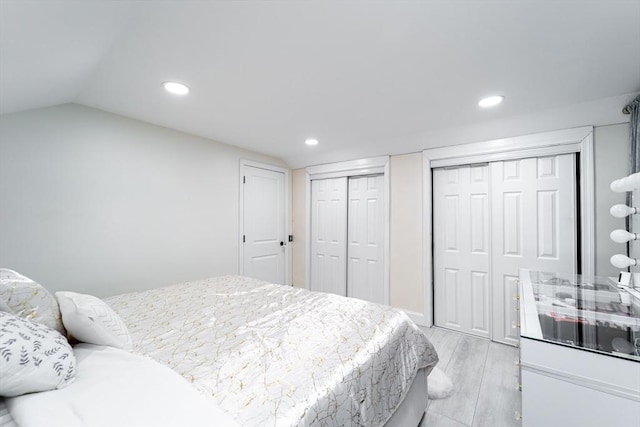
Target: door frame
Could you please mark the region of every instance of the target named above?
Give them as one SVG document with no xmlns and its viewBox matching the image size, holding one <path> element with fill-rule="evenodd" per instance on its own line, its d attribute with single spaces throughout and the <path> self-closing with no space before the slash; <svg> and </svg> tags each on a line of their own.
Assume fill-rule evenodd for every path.
<svg viewBox="0 0 640 427">
<path fill-rule="evenodd" d="M 305 245 L 305 288 L 310 290 L 311 276 L 311 181 L 326 178 L 348 177 L 378 174 L 383 174 L 383 187 L 385 192 L 383 200 L 384 205 L 383 209 L 384 213 L 383 223 L 384 227 L 383 285 L 383 292 L 384 304 L 389 305 L 390 297 L 389 285 L 390 233 L 390 193 L 389 155 L 327 164 L 305 167 L 305 190 L 306 196 L 305 204 L 306 208 L 305 219 L 306 240 Z"/>
<path fill-rule="evenodd" d="M 284 168 L 273 165 L 240 158 L 239 169 L 239 177 L 238 181 L 239 189 L 239 196 L 238 257 L 238 270 L 240 275 L 244 275 L 244 246 L 243 242 L 244 228 L 244 187 L 243 178 L 245 175 L 245 167 L 252 167 L 282 173 L 284 174 L 284 188 L 283 196 L 285 205 L 284 208 L 284 231 L 285 235 L 283 235 L 285 252 L 284 257 L 285 285 L 291 285 L 291 252 L 288 237 L 290 234 L 290 210 L 291 206 L 290 193 L 290 183 L 289 170 Z"/>
<path fill-rule="evenodd" d="M 425 300 L 424 305 L 425 309 L 424 320 L 427 326 L 432 326 L 434 321 L 433 246 L 432 168 L 464 165 L 468 164 L 572 153 L 580 153 L 580 187 L 578 192 L 580 199 L 580 230 L 582 274 L 594 276 L 595 272 L 595 179 L 593 136 L 593 125 L 574 128 L 514 137 L 423 150 L 423 191 L 424 265 Z"/>
</svg>

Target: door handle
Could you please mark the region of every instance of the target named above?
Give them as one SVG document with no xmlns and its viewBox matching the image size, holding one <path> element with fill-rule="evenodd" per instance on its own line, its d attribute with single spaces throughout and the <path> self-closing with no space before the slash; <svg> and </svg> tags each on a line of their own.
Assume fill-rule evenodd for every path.
<svg viewBox="0 0 640 427">
<path fill-rule="evenodd" d="M 280 244 L 280 246 L 284 246 L 284 241 L 281 241 Z"/>
</svg>

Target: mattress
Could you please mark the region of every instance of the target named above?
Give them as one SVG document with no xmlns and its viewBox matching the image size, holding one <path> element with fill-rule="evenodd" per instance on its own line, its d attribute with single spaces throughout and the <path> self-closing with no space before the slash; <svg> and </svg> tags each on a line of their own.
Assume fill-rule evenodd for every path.
<svg viewBox="0 0 640 427">
<path fill-rule="evenodd" d="M 240 276 L 225 276 L 141 292 L 119 295 L 106 300 L 123 319 L 131 333 L 135 352 L 147 355 L 177 372 L 243 426 L 296 426 L 351 425 L 381 426 L 389 419 L 406 395 L 418 370 L 423 367 L 427 374 L 438 361 L 436 351 L 418 327 L 401 311 L 365 301 L 268 283 Z"/>
</svg>

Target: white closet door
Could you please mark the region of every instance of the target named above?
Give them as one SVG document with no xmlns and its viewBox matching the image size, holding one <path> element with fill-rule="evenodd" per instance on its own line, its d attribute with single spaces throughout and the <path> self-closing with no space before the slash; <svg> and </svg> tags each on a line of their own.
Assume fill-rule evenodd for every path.
<svg viewBox="0 0 640 427">
<path fill-rule="evenodd" d="M 272 283 L 285 284 L 285 250 L 283 245 L 285 237 L 285 226 L 284 173 L 251 166 L 244 166 L 243 217 L 244 242 L 243 247 L 243 275 L 256 278 Z"/>
<path fill-rule="evenodd" d="M 516 302 L 517 279 L 520 268 L 553 272 L 575 273 L 576 269 L 576 183 L 575 154 L 562 155 L 491 163 L 492 219 L 492 264 L 494 309 L 493 314 L 493 340 L 513 344 L 518 342 Z"/>
<path fill-rule="evenodd" d="M 333 293 L 346 296 L 347 280 L 346 267 L 347 241 L 347 177 L 317 180 L 311 182 L 311 278 L 310 289 L 320 291 Z"/>
<path fill-rule="evenodd" d="M 347 295 L 353 297 L 382 304 L 384 304 L 384 267 L 383 263 L 384 255 L 384 203 L 383 174 L 373 176 L 350 177 L 348 181 L 349 186 L 348 201 L 348 236 Z"/>
<path fill-rule="evenodd" d="M 489 169 L 487 165 L 475 165 L 455 168 L 439 169 L 433 170 L 434 224 L 434 269 L 435 321 L 436 325 L 485 337 L 490 337 L 490 246 L 489 229 L 490 225 L 489 178 Z"/>
</svg>

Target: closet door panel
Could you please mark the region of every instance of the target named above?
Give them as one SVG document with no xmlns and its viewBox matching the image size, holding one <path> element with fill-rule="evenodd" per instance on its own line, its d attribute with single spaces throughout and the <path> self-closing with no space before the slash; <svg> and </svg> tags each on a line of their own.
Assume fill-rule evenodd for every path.
<svg viewBox="0 0 640 427">
<path fill-rule="evenodd" d="M 469 167 L 439 169 L 433 170 L 434 208 L 434 281 L 435 303 L 434 319 L 436 325 L 456 330 L 465 330 L 469 324 L 464 317 L 469 302 L 465 292 L 460 289 L 461 283 L 461 276 L 465 274 L 461 269 L 461 258 L 465 256 L 467 251 L 461 238 L 464 234 L 466 221 L 461 216 L 461 211 L 468 211 L 465 207 L 465 201 L 467 194 Z"/>
<path fill-rule="evenodd" d="M 576 273 L 576 236 L 577 230 L 576 207 L 575 157 L 572 153 L 562 155 L 491 163 L 490 167 L 492 198 L 493 255 L 492 260 L 493 286 L 493 299 L 495 306 L 505 308 L 493 311 L 493 338 L 497 341 L 516 345 L 518 340 L 516 303 L 517 279 L 520 268 L 553 272 Z"/>
<path fill-rule="evenodd" d="M 490 311 L 490 267 L 490 247 L 489 242 L 490 228 L 489 173 L 487 165 L 473 165 L 469 167 L 470 174 L 468 218 L 469 216 L 469 246 L 470 256 L 468 262 L 469 272 L 467 278 L 470 287 L 469 291 L 470 297 L 469 326 L 471 333 L 479 336 L 490 337 L 489 315 Z"/>
<path fill-rule="evenodd" d="M 335 178 L 331 179 L 315 180 L 311 182 L 311 279 L 310 288 L 314 290 L 335 293 L 341 295 L 346 295 L 346 261 L 347 239 L 347 178 Z"/>
<path fill-rule="evenodd" d="M 490 290 L 489 273 L 481 271 L 471 271 L 471 296 L 472 300 L 471 307 L 471 330 L 479 335 L 486 336 L 490 331 Z"/>
<path fill-rule="evenodd" d="M 384 304 L 384 266 L 383 262 L 384 256 L 384 192 L 383 187 L 384 181 L 383 174 L 373 176 L 351 177 L 348 180 L 348 243 L 347 252 L 348 256 L 347 275 L 347 295 L 353 297 Z"/>
<path fill-rule="evenodd" d="M 485 337 L 490 336 L 490 277 L 489 266 L 490 246 L 489 231 L 490 211 L 488 166 L 484 165 L 476 165 L 433 170 L 434 206 L 434 278 L 435 300 L 435 321 L 436 325 Z"/>
</svg>

